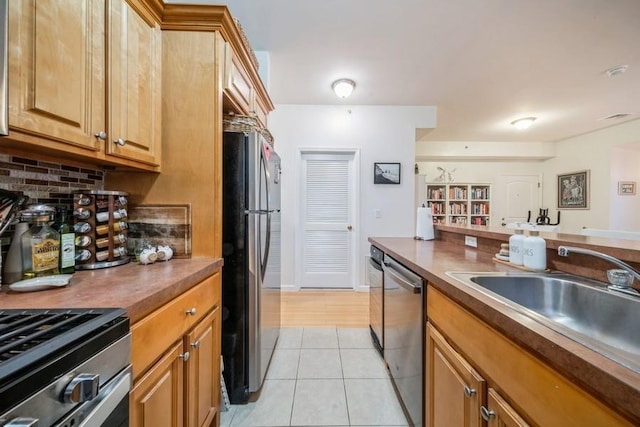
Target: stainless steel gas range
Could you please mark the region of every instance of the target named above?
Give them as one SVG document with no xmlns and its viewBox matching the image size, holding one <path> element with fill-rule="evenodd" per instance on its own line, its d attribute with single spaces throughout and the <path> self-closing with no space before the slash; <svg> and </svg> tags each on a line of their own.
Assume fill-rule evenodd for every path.
<svg viewBox="0 0 640 427">
<path fill-rule="evenodd" d="M 129 321 L 123 309 L 56 309 L 52 310 L 0 310 L 0 426 L 128 426 L 129 396 L 132 380 L 130 360 L 131 342 L 129 330 Z"/>
</svg>

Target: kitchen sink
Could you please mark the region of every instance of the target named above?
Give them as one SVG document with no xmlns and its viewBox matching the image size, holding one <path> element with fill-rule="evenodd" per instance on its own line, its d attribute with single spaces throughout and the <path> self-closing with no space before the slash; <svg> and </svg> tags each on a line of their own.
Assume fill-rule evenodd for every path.
<svg viewBox="0 0 640 427">
<path fill-rule="evenodd" d="M 565 273 L 489 273 L 447 272 L 447 275 L 493 298 L 506 304 L 515 310 L 629 368 L 640 373 L 640 298 L 617 293 L 608 290 L 605 283 Z"/>
</svg>

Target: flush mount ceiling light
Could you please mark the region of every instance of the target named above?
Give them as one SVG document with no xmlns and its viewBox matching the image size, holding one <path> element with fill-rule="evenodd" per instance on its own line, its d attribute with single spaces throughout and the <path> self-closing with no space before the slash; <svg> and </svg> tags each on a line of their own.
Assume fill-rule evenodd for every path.
<svg viewBox="0 0 640 427">
<path fill-rule="evenodd" d="M 355 81 L 348 79 L 340 79 L 333 82 L 332 88 L 338 97 L 343 98 L 347 98 L 353 91 L 355 87 Z"/>
<path fill-rule="evenodd" d="M 525 117 L 527 118 L 523 118 L 512 121 L 511 123 L 515 128 L 519 130 L 523 130 L 529 128 L 533 123 L 536 119 L 536 117 Z"/>
<path fill-rule="evenodd" d="M 606 73 L 608 77 L 612 77 L 623 73 L 628 69 L 628 65 L 621 65 L 619 66 L 613 67 L 606 70 Z"/>
</svg>

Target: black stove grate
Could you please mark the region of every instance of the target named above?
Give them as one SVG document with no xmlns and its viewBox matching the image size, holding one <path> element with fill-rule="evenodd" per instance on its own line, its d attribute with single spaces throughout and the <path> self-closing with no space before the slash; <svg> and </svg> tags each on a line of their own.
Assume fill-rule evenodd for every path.
<svg viewBox="0 0 640 427">
<path fill-rule="evenodd" d="M 67 311 L 60 313 L 34 313 L 0 314 L 0 363 L 22 354 L 67 332 L 99 316 L 97 313 L 75 313 Z"/>
</svg>

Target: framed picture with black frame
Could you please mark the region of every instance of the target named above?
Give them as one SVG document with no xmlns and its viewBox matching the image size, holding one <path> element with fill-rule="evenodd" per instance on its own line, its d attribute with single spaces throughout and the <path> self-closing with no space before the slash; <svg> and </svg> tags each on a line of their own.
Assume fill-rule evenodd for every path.
<svg viewBox="0 0 640 427">
<path fill-rule="evenodd" d="M 397 163 L 376 162 L 374 165 L 374 184 L 400 184 L 401 180 L 401 164 Z"/>
<path fill-rule="evenodd" d="M 590 183 L 589 184 L 590 177 L 589 170 L 580 171 L 557 175 L 558 209 L 589 209 Z"/>
</svg>

